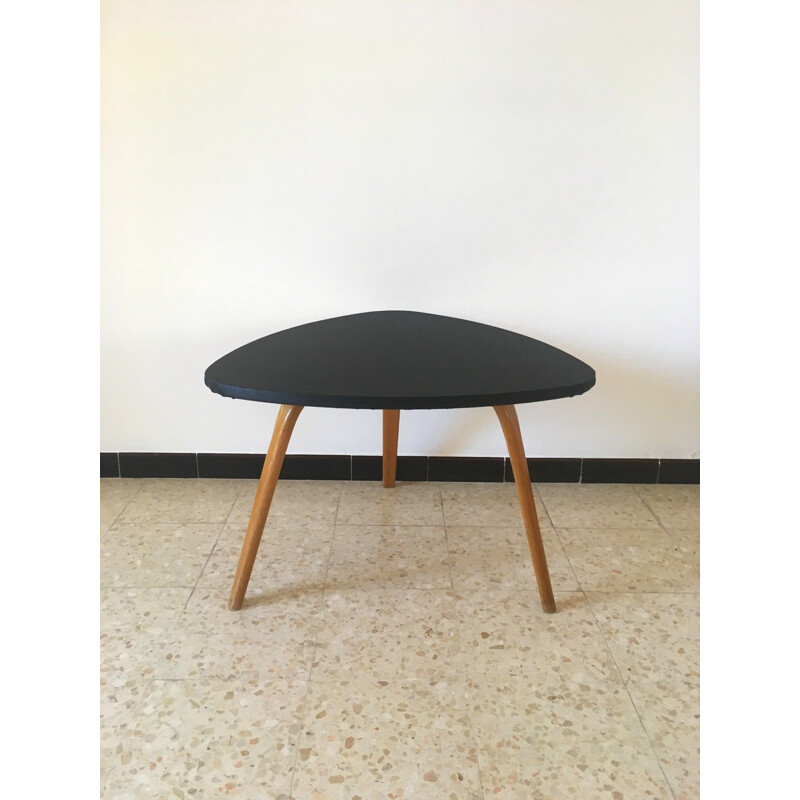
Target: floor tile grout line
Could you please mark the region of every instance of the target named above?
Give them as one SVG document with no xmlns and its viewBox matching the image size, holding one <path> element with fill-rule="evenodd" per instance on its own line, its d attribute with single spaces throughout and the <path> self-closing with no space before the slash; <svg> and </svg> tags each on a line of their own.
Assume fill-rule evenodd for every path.
<svg viewBox="0 0 800 800">
<path fill-rule="evenodd" d="M 656 512 L 652 508 L 644 497 L 643 498 L 636 487 L 644 484 L 640 484 L 638 485 L 634 485 L 635 492 L 640 501 L 645 505 L 663 530 L 668 533 L 671 531 L 680 530 L 695 530 L 699 529 L 699 520 L 697 525 L 692 526 L 688 528 L 672 527 L 667 527 Z M 687 485 L 692 486 L 692 484 L 657 484 L 660 486 L 664 486 L 666 487 Z M 652 486 L 654 484 L 647 484 Z"/>
<path fill-rule="evenodd" d="M 475 747 L 475 763 L 477 771 L 478 783 L 480 788 L 481 798 L 485 800 L 486 794 L 480 762 L 480 749 L 473 725 L 471 715 L 468 715 L 468 723 L 472 742 Z M 439 493 L 442 515 L 442 521 L 445 534 L 445 539 L 448 555 L 448 570 L 451 586 L 450 590 L 455 597 L 456 592 L 453 579 L 452 566 L 453 559 L 449 543 L 449 538 L 447 532 L 448 525 L 444 511 L 444 504 L 441 486 L 441 482 L 439 482 Z M 464 645 L 460 632 L 456 630 L 455 634 L 458 646 L 458 651 L 460 656 L 465 658 Z M 469 683 L 471 679 L 468 677 L 465 678 L 465 687 L 468 693 L 470 689 Z M 505 466 L 504 468 L 504 478 L 505 476 Z M 455 528 L 459 526 L 452 526 Z"/>
<path fill-rule="evenodd" d="M 634 484 L 634 490 L 638 499 L 648 510 L 654 518 L 661 529 L 666 532 L 666 528 L 660 518 L 647 502 L 641 495 L 638 490 Z"/>
<path fill-rule="evenodd" d="M 182 616 L 195 592 L 212 556 L 216 549 L 219 539 L 224 531 L 226 526 L 240 495 L 244 487 L 240 487 L 238 492 L 232 503 L 224 522 L 220 523 L 220 529 L 213 545 L 200 572 L 180 615 Z"/>
<path fill-rule="evenodd" d="M 326 587 L 314 585 L 294 590 L 302 593 L 322 592 L 323 588 L 328 588 L 339 593 L 384 592 L 388 593 L 397 592 L 457 592 L 450 586 L 371 586 L 363 585 L 333 585 Z M 594 594 L 615 595 L 668 595 L 695 596 L 700 594 L 700 589 L 683 591 L 666 589 L 646 590 L 604 589 L 589 586 L 581 586 L 577 578 L 578 589 L 554 588 L 555 592 L 573 592 L 586 591 Z M 196 584 L 189 585 L 163 584 L 156 585 L 146 584 L 100 584 L 98 588 L 104 591 L 153 590 L 179 590 L 194 589 Z M 495 593 L 504 594 L 510 592 L 537 592 L 536 586 L 521 585 L 516 582 L 512 585 L 494 587 L 487 585 L 481 587 L 481 591 L 490 594 Z M 224 593 L 225 590 L 209 586 L 209 591 Z"/>
<path fill-rule="evenodd" d="M 329 548 L 322 590 L 322 599 L 324 600 L 327 587 L 328 576 L 329 572 L 333 548 L 336 536 L 337 522 L 342 493 L 343 493 L 344 485 L 342 482 L 340 489 L 333 521 L 332 528 L 331 540 Z"/>
<path fill-rule="evenodd" d="M 557 530 L 572 531 L 579 531 L 583 530 L 593 532 L 639 532 L 647 534 L 651 534 L 657 529 L 633 525 L 622 527 L 594 526 L 576 526 L 561 525 L 552 527 Z M 665 532 L 687 532 L 697 530 L 697 527 L 685 528 L 663 528 L 663 526 L 659 525 Z M 463 526 L 467 528 L 472 526 Z"/>
<path fill-rule="evenodd" d="M 226 517 L 226 521 L 219 519 L 215 521 L 201 520 L 167 520 L 120 522 L 115 522 L 114 527 L 122 528 L 133 527 L 158 526 L 186 526 L 186 525 L 211 527 L 219 525 L 225 525 L 229 524 Z"/>
<path fill-rule="evenodd" d="M 551 527 L 555 528 L 554 524 L 546 503 L 539 489 L 537 484 L 532 482 L 532 486 L 538 496 L 545 511 L 546 515 Z M 535 496 L 534 498 L 534 506 L 535 504 Z"/>
<path fill-rule="evenodd" d="M 447 566 L 450 583 L 450 587 L 451 591 L 455 592 L 452 571 L 452 554 L 450 548 L 446 520 L 444 512 L 444 506 L 441 488 L 439 485 L 439 498 L 442 517 L 442 525 L 444 532 L 447 555 Z"/>
<path fill-rule="evenodd" d="M 630 682 L 626 681 L 623 685 L 632 705 L 650 746 L 653 754 L 658 764 L 668 789 L 675 799 L 675 792 L 662 764 L 659 756 L 652 739 L 650 733 L 647 728 L 630 691 Z"/>
<path fill-rule="evenodd" d="M 294 785 L 297 772 L 296 771 L 301 741 L 301 737 L 305 729 L 306 715 L 308 710 L 311 681 L 311 676 L 314 664 L 314 655 L 313 648 L 306 678 L 306 688 L 303 700 L 303 707 L 300 717 L 296 742 L 294 758 L 292 765 L 289 792 L 288 796 L 290 800 L 293 798 Z"/>
<path fill-rule="evenodd" d="M 587 586 L 582 590 L 597 594 L 620 595 L 683 595 L 691 596 L 700 594 L 700 590 L 688 591 L 666 590 L 662 589 L 656 590 L 630 590 L 608 589 L 600 589 Z"/>
<path fill-rule="evenodd" d="M 303 708 L 298 731 L 294 759 L 292 767 L 289 791 L 289 800 L 293 798 L 295 779 L 297 774 L 296 770 L 300 747 L 301 737 L 304 732 L 314 665 L 316 656 L 317 636 L 324 623 L 323 617 L 324 613 L 324 601 L 327 588 L 327 581 L 333 547 L 336 534 L 336 521 L 338 517 L 339 508 L 344 487 L 344 482 L 340 482 L 337 504 L 331 529 L 331 538 L 322 588 L 320 594 L 319 610 L 320 614 L 319 622 L 314 632 L 313 639 L 310 650 L 309 666 L 306 681 L 306 690 L 303 702 Z"/>
<path fill-rule="evenodd" d="M 125 503 L 119 512 L 101 535 L 101 539 L 107 534 L 109 530 L 117 524 L 117 522 L 127 508 L 130 503 L 134 500 L 141 490 L 143 484 L 140 484 L 132 496 Z"/>
<path fill-rule="evenodd" d="M 638 532 L 649 534 L 654 532 L 646 528 L 637 527 L 621 528 L 608 528 L 604 527 L 592 528 L 568 527 L 562 526 L 554 530 L 575 531 L 602 532 L 613 533 Z M 669 548 L 672 543 L 672 533 L 697 530 L 697 528 L 680 529 L 680 528 L 667 529 L 643 499 L 642 501 L 658 522 L 660 538 L 664 538 L 663 544 Z M 692 569 L 700 578 L 700 572 L 686 553 L 678 553 L 681 562 Z M 700 590 L 680 592 L 665 590 L 665 593 L 695 594 Z M 590 591 L 615 591 L 613 590 L 598 590 L 588 587 Z M 635 592 L 648 590 L 629 590 Z M 562 540 L 562 545 L 566 552 L 566 548 Z M 618 590 L 623 592 L 626 590 Z"/>
<path fill-rule="evenodd" d="M 560 545 L 574 579 L 579 591 L 583 592 L 583 588 L 579 580 L 563 542 L 558 534 L 558 530 L 554 528 L 556 538 Z"/>
<path fill-rule="evenodd" d="M 112 584 L 104 584 L 100 583 L 99 588 L 104 591 L 115 590 L 123 591 L 130 590 L 157 590 L 161 591 L 168 590 L 182 590 L 193 589 L 195 584 L 183 584 L 179 585 L 173 584 L 161 584 L 157 585 L 145 584 L 126 584 L 122 585 Z"/>
<path fill-rule="evenodd" d="M 667 528 L 661 519 L 642 496 L 639 494 L 638 489 L 635 489 L 637 496 L 640 500 L 650 512 L 656 520 L 661 529 L 668 538 L 671 536 L 671 531 L 688 531 L 699 530 L 699 525 L 689 528 Z M 684 561 L 696 571 L 700 578 L 700 570 L 689 560 L 684 557 Z M 670 485 L 668 484 L 660 484 L 663 485 Z"/>
<path fill-rule="evenodd" d="M 668 778 L 651 738 L 650 734 L 645 725 L 638 708 L 630 692 L 629 683 L 610 647 L 602 627 L 599 622 L 594 608 L 585 591 L 581 589 L 585 601 L 591 612 L 597 629 L 602 637 L 607 650 L 622 679 L 623 685 L 647 739 L 665 782 L 674 800 L 676 800 L 674 789 Z"/>
<path fill-rule="evenodd" d="M 337 524 L 338 528 L 358 527 L 414 528 L 420 527 L 435 528 L 442 526 L 438 523 L 357 523 L 346 522 Z M 505 529 L 524 528 L 524 523 L 499 525 L 483 524 L 475 524 L 471 525 L 457 524 L 457 525 L 445 523 L 452 528 L 474 528 Z M 540 520 L 540 527 L 547 529 L 553 529 L 553 526 L 543 525 Z"/>
</svg>

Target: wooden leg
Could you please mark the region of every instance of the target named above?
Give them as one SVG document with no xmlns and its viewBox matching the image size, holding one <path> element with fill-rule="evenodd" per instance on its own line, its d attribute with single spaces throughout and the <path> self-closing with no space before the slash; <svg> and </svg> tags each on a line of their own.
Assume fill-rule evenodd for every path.
<svg viewBox="0 0 800 800">
<path fill-rule="evenodd" d="M 530 551 L 543 608 L 546 613 L 554 613 L 556 609 L 535 504 L 532 488 L 517 415 L 514 405 L 495 407 L 506 441 L 514 476 Z"/>
<path fill-rule="evenodd" d="M 272 437 L 259 482 L 246 534 L 228 604 L 231 611 L 241 609 L 282 465 L 289 441 L 296 421 L 303 406 L 282 405 L 279 410 Z"/>
<path fill-rule="evenodd" d="M 390 488 L 395 487 L 400 410 L 383 409 L 383 487 Z"/>
</svg>

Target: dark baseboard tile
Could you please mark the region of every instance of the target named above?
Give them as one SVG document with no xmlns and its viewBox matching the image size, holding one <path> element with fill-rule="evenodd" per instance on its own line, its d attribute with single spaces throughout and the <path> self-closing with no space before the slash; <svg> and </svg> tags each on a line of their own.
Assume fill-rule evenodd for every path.
<svg viewBox="0 0 800 800">
<path fill-rule="evenodd" d="M 131 453 L 119 453 L 120 477 L 130 477 L 137 478 L 152 477 L 175 478 L 197 478 L 198 474 L 196 453 L 147 453 L 133 452 Z"/>
<path fill-rule="evenodd" d="M 238 454 L 216 453 L 197 453 L 198 478 L 219 478 L 256 479 L 260 478 L 266 454 Z"/>
<path fill-rule="evenodd" d="M 285 456 L 280 475 L 280 479 L 338 480 L 351 480 L 351 463 L 352 457 L 348 455 L 294 455 L 290 454 Z"/>
<path fill-rule="evenodd" d="M 398 456 L 397 465 L 396 480 L 402 481 L 425 482 L 428 478 L 428 456 Z M 352 457 L 352 481 L 382 481 L 382 456 L 372 455 L 358 455 Z"/>
<path fill-rule="evenodd" d="M 188 453 L 119 453 L 120 477 L 206 478 L 259 478 L 263 467 L 265 454 Z M 285 457 L 280 474 L 280 479 L 351 480 L 351 457 L 336 455 L 296 455 L 290 454 Z M 101 477 L 105 477 L 104 469 L 110 469 L 110 459 L 101 457 Z"/>
<path fill-rule="evenodd" d="M 530 458 L 527 460 L 532 483 L 541 482 L 545 483 L 554 482 L 576 483 L 580 481 L 581 469 L 581 458 Z M 514 482 L 513 470 L 508 457 L 505 461 L 505 482 Z"/>
<path fill-rule="evenodd" d="M 659 465 L 659 459 L 583 459 L 581 483 L 611 483 L 656 484 L 658 475 Z"/>
<path fill-rule="evenodd" d="M 532 458 L 527 461 L 532 482 L 666 484 L 700 484 L 700 461 L 696 459 L 624 459 Z M 229 478 L 259 479 L 265 456 L 261 454 L 209 453 L 105 453 L 100 454 L 100 477 Z M 513 482 L 514 478 L 509 459 L 497 457 L 446 457 L 398 456 L 397 481 Z M 382 457 L 378 455 L 300 455 L 289 454 L 285 458 L 280 477 L 286 479 L 379 481 L 382 477 Z"/>
<path fill-rule="evenodd" d="M 428 481 L 467 482 L 504 482 L 504 459 L 500 457 L 428 457 Z"/>
<path fill-rule="evenodd" d="M 658 480 L 658 484 L 700 484 L 700 459 L 661 459 Z"/>
<path fill-rule="evenodd" d="M 299 479 L 328 480 L 350 480 L 350 456 L 337 456 L 300 455 L 286 454 L 279 478 L 286 480 Z M 259 479 L 263 468 L 266 454 L 237 454 L 199 453 L 197 457 L 199 478 L 220 478 Z"/>
<path fill-rule="evenodd" d="M 120 477 L 118 453 L 114 452 L 100 452 L 100 477 L 103 478 Z"/>
</svg>

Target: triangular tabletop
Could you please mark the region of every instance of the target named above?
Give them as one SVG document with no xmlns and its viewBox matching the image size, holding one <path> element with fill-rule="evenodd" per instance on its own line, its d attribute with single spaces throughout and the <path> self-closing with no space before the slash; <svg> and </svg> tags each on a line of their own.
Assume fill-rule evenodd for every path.
<svg viewBox="0 0 800 800">
<path fill-rule="evenodd" d="M 535 339 L 497 327 L 439 315 L 408 311 L 375 311 L 313 322 L 274 333 L 242 346 L 212 364 L 205 373 L 205 384 L 213 391 L 227 397 L 291 405 L 344 408 L 401 409 L 447 408 L 511 405 L 578 395 L 595 385 L 595 372 L 587 364 L 556 348 Z"/>
</svg>

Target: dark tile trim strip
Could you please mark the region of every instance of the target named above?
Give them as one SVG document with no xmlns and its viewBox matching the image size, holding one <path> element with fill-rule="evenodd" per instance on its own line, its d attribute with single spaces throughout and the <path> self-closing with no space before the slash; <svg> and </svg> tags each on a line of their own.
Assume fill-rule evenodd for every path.
<svg viewBox="0 0 800 800">
<path fill-rule="evenodd" d="M 396 479 L 400 481 L 406 481 L 423 482 L 427 480 L 428 456 L 398 456 Z M 363 481 L 382 481 L 382 456 L 367 456 L 359 455 L 352 457 L 352 480 Z"/>
<path fill-rule="evenodd" d="M 581 458 L 541 458 L 537 459 L 527 458 L 530 477 L 532 482 L 562 482 L 575 483 L 580 481 L 581 469 Z M 513 470 L 508 457 L 505 461 L 505 482 L 514 482 Z"/>
<path fill-rule="evenodd" d="M 504 482 L 504 459 L 499 457 L 495 458 L 487 457 L 428 457 L 428 480 L 433 481 L 495 482 Z"/>
<path fill-rule="evenodd" d="M 115 477 L 120 477 L 119 462 L 119 453 L 100 452 L 100 477 L 106 478 Z"/>
<path fill-rule="evenodd" d="M 583 459 L 582 474 L 582 483 L 618 483 L 651 484 L 657 483 L 659 464 L 659 459 Z"/>
<path fill-rule="evenodd" d="M 528 464 L 532 482 L 676 484 L 700 484 L 700 459 L 631 459 L 529 458 Z M 265 458 L 264 454 L 188 453 L 100 453 L 100 477 L 259 478 Z M 509 458 L 398 456 L 397 479 L 403 481 L 514 482 Z M 281 474 L 282 479 L 351 480 L 382 480 L 382 458 L 377 455 L 289 455 L 285 458 Z"/>
<path fill-rule="evenodd" d="M 198 478 L 221 478 L 258 479 L 261 474 L 266 454 L 231 454 L 209 453 L 197 453 L 198 467 Z"/>
<path fill-rule="evenodd" d="M 197 457 L 195 453 L 119 453 L 119 460 L 120 476 L 138 478 L 147 477 L 178 478 L 198 478 Z"/>
<path fill-rule="evenodd" d="M 281 479 L 346 480 L 352 480 L 351 463 L 352 457 L 348 455 L 290 455 L 285 456 L 280 475 Z"/>
<path fill-rule="evenodd" d="M 662 484 L 700 484 L 700 461 L 695 459 L 661 459 L 658 482 Z"/>
</svg>

